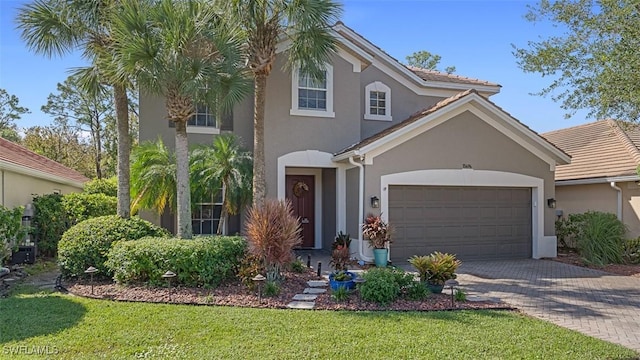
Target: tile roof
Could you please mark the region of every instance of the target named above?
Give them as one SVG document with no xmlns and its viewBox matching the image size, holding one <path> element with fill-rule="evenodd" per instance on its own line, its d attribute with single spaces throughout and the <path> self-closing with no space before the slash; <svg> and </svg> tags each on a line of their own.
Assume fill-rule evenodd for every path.
<svg viewBox="0 0 640 360">
<path fill-rule="evenodd" d="M 640 130 L 637 125 L 608 119 L 541 134 L 545 138 L 572 156 L 571 164 L 556 166 L 555 180 L 573 180 L 637 175 L 636 169 L 640 161 Z"/>
<path fill-rule="evenodd" d="M 489 86 L 501 86 L 498 84 L 483 80 L 473 78 L 465 77 L 458 75 L 445 73 L 433 70 L 426 69 L 412 66 L 405 65 L 408 69 L 422 79 L 426 81 L 434 81 L 455 83 L 464 84 L 478 85 Z"/>
<path fill-rule="evenodd" d="M 4 162 L 16 165 L 27 169 L 34 170 L 53 176 L 65 179 L 70 181 L 83 183 L 89 180 L 88 178 L 78 172 L 50 159 L 35 153 L 28 149 L 3 138 L 0 138 L 0 163 Z"/>
</svg>

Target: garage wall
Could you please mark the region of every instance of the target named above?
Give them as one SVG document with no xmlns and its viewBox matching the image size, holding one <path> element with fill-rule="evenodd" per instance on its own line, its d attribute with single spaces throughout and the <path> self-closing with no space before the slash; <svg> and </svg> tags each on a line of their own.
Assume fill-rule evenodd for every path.
<svg viewBox="0 0 640 360">
<path fill-rule="evenodd" d="M 0 190 L 0 200 L 2 200 L 2 205 L 10 209 L 19 206 L 23 206 L 32 201 L 34 195 L 50 194 L 58 191 L 62 194 L 66 194 L 76 192 L 81 192 L 82 188 L 63 184 L 31 176 L 4 170 L 4 183 Z"/>
<path fill-rule="evenodd" d="M 366 165 L 365 194 L 366 200 L 375 195 L 381 198 L 380 189 L 380 179 L 382 175 L 425 169 L 461 169 L 464 164 L 470 164 L 474 170 L 491 170 L 522 174 L 544 179 L 544 199 L 554 197 L 554 175 L 547 163 L 473 114 L 467 111 L 396 147 L 376 157 L 371 165 Z M 545 207 L 544 235 L 551 236 L 556 235 L 554 222 L 555 210 Z M 368 201 L 365 201 L 365 212 L 379 212 L 379 209 L 370 209 Z"/>
</svg>

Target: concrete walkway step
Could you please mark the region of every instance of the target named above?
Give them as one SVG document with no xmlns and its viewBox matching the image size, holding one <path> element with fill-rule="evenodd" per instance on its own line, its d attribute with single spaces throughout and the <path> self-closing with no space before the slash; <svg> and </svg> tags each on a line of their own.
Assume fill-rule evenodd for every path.
<svg viewBox="0 0 640 360">
<path fill-rule="evenodd" d="M 293 298 L 293 300 L 298 301 L 311 301 L 316 300 L 317 296 L 318 295 L 308 294 L 296 294 Z"/>
<path fill-rule="evenodd" d="M 326 293 L 326 289 L 314 288 L 305 288 L 303 292 L 305 294 L 321 294 Z"/>
<path fill-rule="evenodd" d="M 307 282 L 307 285 L 312 288 L 322 287 L 326 287 L 328 286 L 328 282 L 324 280 L 311 280 Z"/>
<path fill-rule="evenodd" d="M 301 301 L 291 301 L 287 306 L 288 308 L 295 309 L 312 310 L 315 306 L 315 302 Z"/>
</svg>

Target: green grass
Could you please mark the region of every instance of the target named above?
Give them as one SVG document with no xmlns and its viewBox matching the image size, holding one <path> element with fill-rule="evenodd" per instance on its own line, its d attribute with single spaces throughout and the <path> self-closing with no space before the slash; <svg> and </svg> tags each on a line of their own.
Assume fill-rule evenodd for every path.
<svg viewBox="0 0 640 360">
<path fill-rule="evenodd" d="M 542 321 L 505 311 L 466 311 L 419 313 L 302 311 L 113 302 L 87 299 L 64 295 L 33 292 L 33 288 L 21 287 L 9 298 L 0 300 L 0 358 L 21 358 L 9 352 L 20 351 L 24 354 L 47 350 L 52 358 L 75 359 L 110 358 L 120 359 L 141 358 L 192 359 L 362 359 L 413 358 L 431 359 L 629 359 L 639 355 L 631 350 L 570 331 Z M 23 358 L 36 358 L 25 354 Z"/>
<path fill-rule="evenodd" d="M 31 276 L 38 275 L 42 273 L 49 272 L 56 270 L 59 267 L 54 259 L 47 259 L 43 260 L 41 259 L 37 259 L 34 264 L 28 264 L 24 266 L 24 270 L 27 274 Z"/>
</svg>

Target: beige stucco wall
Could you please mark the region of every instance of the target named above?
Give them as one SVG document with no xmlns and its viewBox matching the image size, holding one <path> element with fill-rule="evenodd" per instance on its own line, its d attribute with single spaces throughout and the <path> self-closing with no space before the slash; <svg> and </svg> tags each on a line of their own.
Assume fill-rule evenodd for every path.
<svg viewBox="0 0 640 360">
<path fill-rule="evenodd" d="M 432 106 L 443 98 L 431 97 L 418 95 L 414 92 L 374 66 L 370 66 L 361 72 L 360 91 L 360 97 L 359 101 L 360 107 L 361 133 L 363 139 L 375 134 L 390 126 L 403 121 L 418 111 L 428 108 Z M 365 108 L 368 104 L 368 100 L 365 102 L 365 87 L 369 84 L 376 81 L 380 81 L 389 87 L 391 91 L 391 109 L 392 121 L 364 120 Z"/>
<path fill-rule="evenodd" d="M 23 206 L 32 201 L 34 195 L 41 195 L 54 193 L 55 191 L 65 194 L 82 191 L 82 187 L 77 187 L 27 175 L 5 170 L 0 170 L 0 200 L 4 206 L 10 209 L 19 206 Z"/>
<path fill-rule="evenodd" d="M 470 112 L 465 112 L 459 115 L 404 143 L 374 158 L 373 164 L 365 166 L 365 199 L 375 195 L 382 199 L 380 178 L 384 175 L 417 170 L 432 169 L 461 169 L 463 164 L 470 164 L 474 170 L 493 170 L 527 175 L 544 180 L 544 199 L 554 197 L 554 175 L 547 163 Z M 544 235 L 553 236 L 555 232 L 554 227 L 554 210 L 545 207 Z M 379 211 L 379 209 L 374 209 L 365 201 L 365 213 Z"/>
<path fill-rule="evenodd" d="M 589 211 L 596 211 L 607 212 L 617 214 L 617 191 L 612 188 L 608 182 L 603 184 L 572 185 L 564 186 L 557 186 L 556 191 L 557 209 L 562 210 L 565 217 L 571 214 L 582 213 Z M 622 220 L 627 227 L 627 236 L 630 238 L 635 238 L 640 236 L 640 187 L 634 182 L 621 182 L 615 184 L 622 189 Z"/>
</svg>

